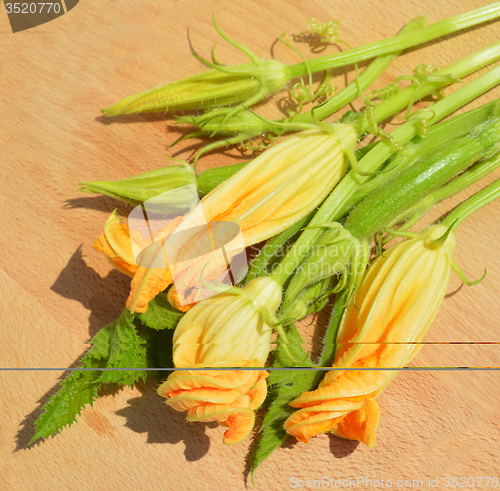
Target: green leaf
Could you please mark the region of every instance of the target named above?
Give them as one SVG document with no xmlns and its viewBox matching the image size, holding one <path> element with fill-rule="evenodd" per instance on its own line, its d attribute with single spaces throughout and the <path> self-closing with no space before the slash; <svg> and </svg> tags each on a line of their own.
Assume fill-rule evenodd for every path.
<svg viewBox="0 0 500 491">
<path fill-rule="evenodd" d="M 273 370 L 268 380 L 268 396 L 266 402 L 270 401 L 268 410 L 264 418 L 260 431 L 260 436 L 251 458 L 251 468 L 252 476 L 259 465 L 275 450 L 282 444 L 289 435 L 283 428 L 284 423 L 294 410 L 289 403 L 306 391 L 311 391 L 315 389 L 324 375 L 324 371 L 316 370 Z M 287 348 L 295 360 L 304 360 L 304 363 L 295 363 L 291 361 L 284 348 L 283 342 L 279 339 L 277 348 L 273 352 L 273 368 L 306 366 L 331 366 L 335 351 L 335 342 L 339 325 L 348 299 L 352 292 L 352 288 L 345 291 L 337 297 L 323 341 L 322 353 L 318 364 L 313 365 L 302 347 L 303 340 L 299 332 L 293 324 L 287 332 L 288 341 Z"/>
<path fill-rule="evenodd" d="M 77 370 L 71 372 L 61 383 L 61 388 L 43 407 L 41 415 L 35 423 L 36 432 L 28 445 L 39 438 L 45 438 L 58 432 L 66 426 L 70 426 L 76 419 L 85 405 L 92 404 L 96 397 L 101 384 L 98 380 L 102 372 L 98 370 L 89 370 L 81 371 Z M 113 323 L 98 332 L 91 341 L 92 346 L 82 360 L 80 366 L 84 368 L 102 368 L 106 363 L 109 352 L 109 342 Z"/>
<path fill-rule="evenodd" d="M 97 394 L 101 384 L 97 380 L 100 374 L 100 371 L 74 371 L 61 383 L 62 387 L 47 403 L 43 409 L 44 411 L 35 424 L 36 432 L 29 444 L 39 438 L 45 438 L 72 424 L 85 405 L 90 404 L 97 398 Z"/>
<path fill-rule="evenodd" d="M 128 309 L 124 309 L 121 315 L 115 322 L 110 325 L 109 358 L 105 368 L 147 368 L 146 340 L 140 337 L 133 321 L 134 320 Z M 147 371 L 141 370 L 108 370 L 102 372 L 99 381 L 105 383 L 117 383 L 120 385 L 131 385 L 139 380 L 147 378 Z"/>
<path fill-rule="evenodd" d="M 182 316 L 183 313 L 171 306 L 165 294 L 159 293 L 154 299 L 149 302 L 149 307 L 145 313 L 136 314 L 141 323 L 150 328 L 158 330 L 170 329 L 174 329 Z"/>
<path fill-rule="evenodd" d="M 92 404 L 103 384 L 114 383 L 121 385 L 130 385 L 141 379 L 144 380 L 149 374 L 147 370 L 100 370 L 104 368 L 149 368 L 153 362 L 151 354 L 152 350 L 160 350 L 158 344 L 151 333 L 157 333 L 144 327 L 139 335 L 134 320 L 128 309 L 124 309 L 119 318 L 99 331 L 90 342 L 91 347 L 81 361 L 80 368 L 93 369 L 97 370 L 74 370 L 61 383 L 61 389 L 44 405 L 42 414 L 35 424 L 36 432 L 30 443 L 39 438 L 45 438 L 72 424 L 87 404 Z M 172 332 L 168 331 L 171 346 Z M 166 345 L 168 340 L 164 339 Z M 168 357 L 168 348 L 166 352 Z"/>
<path fill-rule="evenodd" d="M 110 349 L 110 345 L 111 333 L 113 328 L 113 324 L 110 324 L 103 328 L 94 336 L 90 342 L 91 347 L 86 354 L 82 360 L 81 364 L 88 363 L 87 360 L 91 359 L 96 360 L 100 360 L 109 358 Z"/>
<path fill-rule="evenodd" d="M 268 410 L 264 418 L 260 432 L 260 437 L 251 458 L 252 476 L 256 469 L 273 451 L 279 447 L 288 436 L 283 427 L 285 421 L 295 410 L 288 404 L 305 391 L 317 385 L 323 374 L 319 371 L 296 370 L 273 370 L 268 380 L 269 389 L 267 401 L 270 401 Z M 278 346 L 273 352 L 273 368 L 300 366 L 312 366 L 307 354 L 302 347 L 303 340 L 295 326 L 293 324 L 287 332 L 288 342 L 287 348 L 295 359 L 305 361 L 297 363 L 291 361 L 283 347 L 283 343 L 278 340 Z"/>
<path fill-rule="evenodd" d="M 146 348 L 147 366 L 150 368 L 174 368 L 172 356 L 172 343 L 173 331 L 165 329 L 161 331 L 150 329 L 144 325 L 139 335 L 147 341 Z M 171 372 L 164 370 L 153 371 L 151 370 L 147 372 L 149 376 L 156 376 L 158 382 L 159 381 L 167 377 Z"/>
</svg>

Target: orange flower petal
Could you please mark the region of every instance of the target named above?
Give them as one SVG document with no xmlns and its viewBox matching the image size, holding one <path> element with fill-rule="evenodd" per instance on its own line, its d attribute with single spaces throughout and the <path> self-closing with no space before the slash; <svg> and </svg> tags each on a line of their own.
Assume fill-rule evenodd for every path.
<svg viewBox="0 0 500 491">
<path fill-rule="evenodd" d="M 244 439 L 252 430 L 255 420 L 254 410 L 261 405 L 267 395 L 267 387 L 265 379 L 269 374 L 263 370 L 196 370 L 176 371 L 157 389 L 160 395 L 167 398 L 166 404 L 179 411 L 187 410 L 187 421 L 215 421 L 229 429 L 224 434 L 224 444 L 235 444 Z M 248 362 L 241 362 L 241 366 L 261 366 L 260 360 L 252 360 Z M 235 362 L 219 362 L 217 366 L 231 366 Z M 203 367 L 199 365 L 193 368 Z"/>
<path fill-rule="evenodd" d="M 227 445 L 233 445 L 240 442 L 248 436 L 254 427 L 255 421 L 255 412 L 251 410 L 249 411 L 240 411 L 233 414 L 226 420 L 225 425 L 227 424 L 228 430 L 224 432 L 224 438 L 223 443 Z"/>
<path fill-rule="evenodd" d="M 179 297 L 179 295 L 175 286 L 174 284 L 169 290 L 167 296 L 169 303 L 174 307 L 179 310 L 183 312 L 186 312 L 196 305 L 196 302 L 187 304 L 181 304 Z"/>
<path fill-rule="evenodd" d="M 148 308 L 149 301 L 153 299 L 157 294 L 165 290 L 172 282 L 172 275 L 169 268 L 164 247 L 164 241 L 178 226 L 182 220 L 182 217 L 178 217 L 161 230 L 161 233 L 157 233 L 155 242 L 142 250 L 140 260 L 140 264 L 133 278 L 131 286 L 131 291 L 126 303 L 127 308 L 132 312 L 137 312 L 144 313 Z"/>
<path fill-rule="evenodd" d="M 128 226 L 119 220 L 115 209 L 105 223 L 104 230 L 98 240 L 94 242 L 93 247 L 97 250 L 104 253 L 115 267 L 124 273 L 130 276 L 134 275 L 137 269 L 137 265 L 133 254 L 130 234 Z M 134 240 L 140 240 L 139 238 L 134 235 Z"/>
<path fill-rule="evenodd" d="M 340 421 L 338 425 L 333 429 L 333 433 L 340 437 L 353 440 L 357 440 L 367 445 L 368 447 L 373 448 L 376 441 L 376 429 L 378 425 L 380 417 L 380 407 L 374 398 L 369 398 L 365 407 L 356 411 L 353 411 Z"/>
</svg>

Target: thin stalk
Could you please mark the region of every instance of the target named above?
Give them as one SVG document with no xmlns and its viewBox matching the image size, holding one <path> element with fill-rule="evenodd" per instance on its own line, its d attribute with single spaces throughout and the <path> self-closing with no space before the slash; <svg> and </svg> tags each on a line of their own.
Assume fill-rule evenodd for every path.
<svg viewBox="0 0 500 491">
<path fill-rule="evenodd" d="M 433 116 L 429 119 L 430 125 L 434 124 L 500 83 L 500 66 L 497 66 L 447 97 L 432 106 Z M 309 225 L 318 225 L 328 222 L 341 220 L 342 216 L 338 213 L 343 210 L 344 203 L 355 193 L 361 183 L 368 179 L 360 176 L 351 170 L 342 180 L 324 202 Z M 276 268 L 276 273 L 271 275 L 278 283 L 284 284 L 305 257 L 309 248 L 321 237 L 322 229 L 306 229 L 280 264 L 280 268 Z M 368 172 L 376 172 L 391 155 L 395 153 L 395 149 L 385 142 L 381 141 L 359 161 L 359 167 Z M 416 136 L 417 129 L 415 120 L 410 120 L 391 133 L 391 137 L 401 145 L 406 143 Z"/>
<path fill-rule="evenodd" d="M 500 179 L 499 179 L 471 197 L 457 207 L 443 220 L 442 224 L 449 227 L 453 225 L 453 228 L 455 228 L 473 213 L 492 201 L 500 197 Z"/>
<path fill-rule="evenodd" d="M 308 129 L 313 120 L 312 111 L 306 112 L 285 123 L 278 121 L 269 121 L 253 113 L 253 119 L 244 118 L 240 120 L 233 118 L 225 123 L 221 123 L 227 113 L 227 108 L 218 110 L 222 113 L 218 115 L 213 111 L 197 118 L 189 117 L 181 117 L 178 121 L 199 126 L 204 131 L 210 133 L 216 132 L 220 134 L 241 134 L 236 140 L 248 139 L 263 133 L 272 133 L 278 131 L 280 135 L 288 132 Z M 407 107 L 412 100 L 417 101 L 448 86 L 452 82 L 450 77 L 443 78 L 441 82 L 425 83 L 420 88 L 412 84 L 376 105 L 374 115 L 376 122 L 380 123 Z M 476 52 L 435 72 L 432 76 L 449 75 L 457 79 L 461 79 L 495 62 L 500 60 L 500 41 Z M 353 82 L 325 103 L 314 109 L 314 119 L 319 120 L 325 119 L 347 105 L 358 96 L 357 82 Z M 377 58 L 359 75 L 359 83 L 362 91 L 366 90 L 387 67 L 398 54 L 394 53 Z M 355 120 L 361 135 L 368 129 L 368 122 L 365 114 L 361 113 Z M 226 140 L 226 144 L 235 143 L 231 140 Z M 218 142 L 211 145 L 217 146 Z"/>
<path fill-rule="evenodd" d="M 273 133 L 278 131 L 280 135 L 289 132 L 305 129 L 317 119 L 324 119 L 347 105 L 358 96 L 358 88 L 356 82 L 352 82 L 322 105 L 314 109 L 314 118 L 312 111 L 308 111 L 295 117 L 284 124 L 280 121 L 269 121 L 254 113 L 250 112 L 243 118 L 235 116 L 223 123 L 230 108 L 221 108 L 196 117 L 189 116 L 179 117 L 178 122 L 192 124 L 201 128 L 204 133 L 235 134 L 241 133 L 241 137 L 248 139 L 263 133 Z M 370 87 L 373 83 L 389 66 L 400 54 L 400 51 L 377 57 L 361 74 L 358 80 L 363 91 Z M 399 35 L 421 29 L 425 21 L 425 17 L 419 17 L 412 20 L 400 31 Z M 199 136 L 196 132 L 191 136 Z M 238 138 L 239 142 L 244 138 Z M 218 142 L 211 144 L 216 146 Z M 254 116 L 249 120 L 250 115 Z M 208 151 L 203 148 L 203 152 Z"/>
<path fill-rule="evenodd" d="M 427 83 L 418 89 L 413 85 L 408 86 L 386 99 L 378 103 L 375 107 L 375 120 L 379 123 L 389 118 L 400 111 L 406 108 L 412 99 L 417 101 L 451 84 L 449 79 L 444 78 L 442 82 Z M 450 75 L 457 79 L 462 79 L 475 72 L 500 60 L 500 42 L 497 42 L 457 61 L 433 73 L 433 76 Z M 357 82 L 353 82 L 327 102 L 314 110 L 314 116 L 320 120 L 326 118 L 351 102 L 358 96 Z M 359 77 L 360 86 L 363 91 L 372 85 L 378 76 L 377 70 L 381 70 L 385 57 L 381 57 L 373 62 Z M 366 115 L 361 113 L 357 122 L 359 134 L 363 134 L 368 128 L 368 123 Z M 312 122 L 311 110 L 293 119 L 291 124 Z M 272 131 L 271 124 L 268 131 Z"/>
<path fill-rule="evenodd" d="M 321 57 L 308 61 L 309 68 L 312 72 L 316 72 L 347 65 L 373 58 L 377 56 L 403 50 L 469 27 L 498 18 L 500 14 L 500 2 L 442 20 L 414 32 L 408 33 L 365 45 L 361 47 L 335 54 Z M 288 67 L 288 72 L 290 79 L 308 74 L 308 68 L 304 62 Z"/>
</svg>

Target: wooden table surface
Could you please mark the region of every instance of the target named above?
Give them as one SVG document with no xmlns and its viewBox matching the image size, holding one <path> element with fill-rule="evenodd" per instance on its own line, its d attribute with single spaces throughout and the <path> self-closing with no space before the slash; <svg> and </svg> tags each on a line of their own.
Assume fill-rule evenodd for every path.
<svg viewBox="0 0 500 491">
<path fill-rule="evenodd" d="M 282 32 L 295 33 L 304 29 L 308 17 L 342 22 L 341 38 L 356 46 L 394 35 L 410 18 L 428 12 L 430 23 L 490 3 L 482 0 L 432 1 L 326 0 L 153 0 L 81 1 L 70 13 L 37 28 L 12 34 L 3 7 L 0 13 L 0 132 L 2 159 L 0 166 L 0 367 L 70 367 L 79 359 L 92 335 L 119 315 L 128 292 L 129 279 L 110 267 L 104 256 L 90 248 L 116 204 L 115 200 L 78 193 L 78 183 L 88 180 L 123 178 L 168 164 L 166 149 L 184 130 L 174 126 L 171 114 L 103 118 L 99 111 L 125 96 L 205 70 L 190 53 L 191 48 L 207 59 L 216 40 L 219 58 L 228 64 L 246 61 L 243 55 L 219 40 L 210 20 L 213 11 L 221 28 L 263 57 L 271 57 L 290 63 L 300 61 L 297 55 L 275 41 Z M 222 429 L 213 424 L 185 423 L 185 415 L 169 409 L 155 392 L 155 383 L 144 383 L 130 389 L 107 392 L 71 426 L 55 437 L 26 448 L 42 404 L 56 390 L 62 371 L 0 371 L 0 490 L 234 490 L 251 488 L 248 453 L 253 439 L 231 448 L 222 445 Z M 362 477 L 391 480 L 395 490 L 397 479 L 422 479 L 426 490 L 429 478 L 441 478 L 439 489 L 444 489 L 444 476 L 499 476 L 499 371 L 407 371 L 399 375 L 380 399 L 382 415 L 375 449 L 328 435 L 318 436 L 305 445 L 291 439 L 260 466 L 255 477 L 256 490 L 289 490 L 292 478 L 309 479 Z M 454 274 L 446 300 L 428 335 L 428 341 L 497 341 L 499 337 L 500 271 L 500 200 L 479 211 L 459 229 L 455 259 L 470 278 L 478 278 L 487 265 L 489 274 L 478 287 L 462 287 Z M 496 21 L 400 56 L 379 81 L 378 88 L 422 63 L 445 65 L 500 39 L 500 23 Z M 428 345 L 413 364 L 423 366 L 499 365 L 499 348 L 494 345 Z M 205 156 L 200 163 L 200 170 L 246 159 L 233 149 Z M 321 331 L 322 317 L 306 319 L 301 326 L 307 340 Z M 467 191 L 432 210 L 432 220 L 472 193 Z M 185 159 L 192 157 L 192 142 L 167 152 Z M 351 68 L 335 72 L 337 86 L 354 77 Z M 275 100 L 261 107 L 263 115 L 280 117 Z M 499 86 L 466 108 L 500 97 Z M 477 190 L 500 175 L 498 171 L 473 188 Z M 306 43 L 297 45 L 306 56 L 315 56 Z M 124 216 L 131 209 L 118 204 L 119 212 Z"/>
</svg>

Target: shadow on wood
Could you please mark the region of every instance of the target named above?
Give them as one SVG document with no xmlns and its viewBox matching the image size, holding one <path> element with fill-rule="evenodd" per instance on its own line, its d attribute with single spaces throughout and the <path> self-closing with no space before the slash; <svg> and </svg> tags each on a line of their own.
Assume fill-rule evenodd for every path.
<svg viewBox="0 0 500 491">
<path fill-rule="evenodd" d="M 130 278 L 117 270 L 110 271 L 106 277 L 102 277 L 84 262 L 81 245 L 72 256 L 51 287 L 51 290 L 65 298 L 79 301 L 84 307 L 90 311 L 89 318 L 89 336 L 93 336 L 102 328 L 115 320 L 123 309 L 124 304 L 130 290 Z"/>
<path fill-rule="evenodd" d="M 147 433 L 147 442 L 154 444 L 175 444 L 182 441 L 185 445 L 184 455 L 187 462 L 197 461 L 207 454 L 210 446 L 210 438 L 205 432 L 205 427 L 214 428 L 218 427 L 218 423 L 190 423 L 186 422 L 186 413 L 177 411 L 167 406 L 164 401 L 156 392 L 156 385 L 152 383 L 140 383 L 135 386 L 141 392 L 141 396 L 128 400 L 128 406 L 115 413 L 127 419 L 125 426 L 138 433 Z"/>
</svg>

